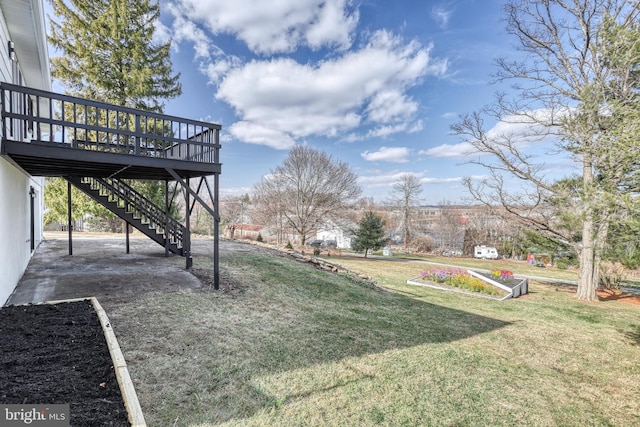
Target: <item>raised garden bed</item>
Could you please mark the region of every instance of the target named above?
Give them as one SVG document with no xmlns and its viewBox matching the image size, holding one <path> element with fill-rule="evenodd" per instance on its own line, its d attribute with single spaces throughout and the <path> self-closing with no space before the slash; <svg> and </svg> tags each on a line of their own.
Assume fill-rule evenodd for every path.
<svg viewBox="0 0 640 427">
<path fill-rule="evenodd" d="M 519 296 L 528 293 L 528 279 L 516 279 L 509 271 L 501 275 L 497 275 L 490 273 L 458 269 L 433 269 L 424 271 L 421 276 L 407 280 L 407 284 L 430 287 L 441 290 L 457 292 L 480 297 L 502 300 Z"/>
<path fill-rule="evenodd" d="M 29 410 L 28 405 L 59 404 L 69 404 L 70 426 L 139 426 L 145 424 L 121 354 L 107 318 L 96 300 L 87 299 L 53 304 L 21 305 L 0 308 L 0 403 L 25 405 L 25 410 Z"/>
<path fill-rule="evenodd" d="M 515 278 L 512 274 L 510 278 L 500 277 L 496 277 L 496 275 L 490 273 L 468 270 L 469 274 L 482 279 L 508 292 L 510 298 L 515 298 L 528 293 L 528 279 L 524 278 Z"/>
</svg>

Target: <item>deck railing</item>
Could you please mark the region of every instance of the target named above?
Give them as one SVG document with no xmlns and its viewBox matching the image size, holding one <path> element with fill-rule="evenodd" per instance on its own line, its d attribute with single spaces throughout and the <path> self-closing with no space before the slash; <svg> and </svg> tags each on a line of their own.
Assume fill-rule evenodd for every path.
<svg viewBox="0 0 640 427">
<path fill-rule="evenodd" d="M 220 125 L 124 107 L 6 83 L 0 83 L 2 134 L 3 139 L 20 142 L 63 145 L 71 148 L 204 163 L 218 163 Z"/>
</svg>

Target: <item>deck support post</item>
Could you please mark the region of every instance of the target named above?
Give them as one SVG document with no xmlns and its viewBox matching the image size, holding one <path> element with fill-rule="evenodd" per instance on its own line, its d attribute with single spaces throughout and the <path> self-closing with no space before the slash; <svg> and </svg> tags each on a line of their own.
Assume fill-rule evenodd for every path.
<svg viewBox="0 0 640 427">
<path fill-rule="evenodd" d="M 214 259 L 214 289 L 218 291 L 220 282 L 219 273 L 219 224 L 220 220 L 219 209 L 219 178 L 220 174 L 216 173 L 214 176 L 214 192 L 212 201 L 214 210 L 214 251 L 213 255 Z M 214 151 L 214 163 L 219 164 L 220 160 L 219 147 L 220 147 L 219 134 L 219 130 L 214 133 L 214 143 L 216 148 Z M 210 194 L 211 192 L 207 185 Z"/>
<path fill-rule="evenodd" d="M 186 179 L 185 198 L 185 204 L 186 208 L 185 210 L 186 228 L 185 235 L 183 241 L 185 254 L 186 264 L 186 269 L 191 268 L 192 264 L 191 249 L 190 210 L 190 190 L 190 179 L 188 178 Z"/>
<path fill-rule="evenodd" d="M 72 219 L 72 191 L 71 182 L 67 181 L 67 190 L 68 194 L 67 200 L 68 222 L 67 226 L 68 228 L 68 253 L 70 256 L 73 255 L 72 240 L 72 228 L 73 224 Z"/>
<path fill-rule="evenodd" d="M 168 225 L 169 225 L 169 185 L 168 180 L 165 180 L 164 196 L 164 201 L 165 207 L 164 205 L 165 217 L 164 229 L 165 241 L 165 257 L 168 257 L 170 252 L 169 247 L 170 242 L 169 235 Z"/>
<path fill-rule="evenodd" d="M 124 221 L 124 224 L 126 236 L 126 254 L 129 254 L 130 252 L 130 241 L 129 226 L 128 222 Z"/>
</svg>

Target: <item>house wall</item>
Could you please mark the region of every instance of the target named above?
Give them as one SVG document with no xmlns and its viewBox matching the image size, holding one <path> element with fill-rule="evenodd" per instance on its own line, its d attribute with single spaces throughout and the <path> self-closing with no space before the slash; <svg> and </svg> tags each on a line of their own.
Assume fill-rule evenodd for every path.
<svg viewBox="0 0 640 427">
<path fill-rule="evenodd" d="M 350 232 L 348 236 L 344 230 L 340 228 L 335 224 L 329 223 L 324 227 L 316 232 L 316 239 L 327 241 L 336 241 L 336 247 L 340 249 L 351 249 L 352 239 Z"/>
<path fill-rule="evenodd" d="M 6 158 L 0 157 L 0 305 L 4 305 L 14 289 L 25 270 L 33 253 L 31 249 L 31 198 L 30 191 L 33 187 L 34 197 L 34 247 L 38 246 L 42 239 L 44 205 L 43 201 L 44 179 L 40 177 L 32 177 L 22 170 L 11 163 Z M 18 63 L 10 60 L 8 50 L 9 32 L 4 15 L 0 9 L 0 80 L 11 83 L 16 82 L 15 77 L 20 68 Z M 19 82 L 26 85 L 30 82 Z"/>
<path fill-rule="evenodd" d="M 31 247 L 30 187 L 34 187 L 36 199 L 34 204 L 35 218 L 35 248 L 39 245 L 42 239 L 42 199 L 43 187 L 41 178 L 33 178 L 12 165 L 3 158 L 0 158 L 0 272 L 0 304 L 4 304 L 11 294 L 25 270 L 32 254 Z"/>
</svg>

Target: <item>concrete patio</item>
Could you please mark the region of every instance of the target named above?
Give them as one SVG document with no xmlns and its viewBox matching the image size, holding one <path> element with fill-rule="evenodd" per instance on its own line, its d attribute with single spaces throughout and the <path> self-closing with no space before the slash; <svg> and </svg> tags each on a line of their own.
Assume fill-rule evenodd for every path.
<svg viewBox="0 0 640 427">
<path fill-rule="evenodd" d="M 200 280 L 184 269 L 184 258 L 176 255 L 165 256 L 164 248 L 144 236 L 136 235 L 130 239 L 130 253 L 126 254 L 125 235 L 103 235 L 77 233 L 73 234 L 73 255 L 68 255 L 68 244 L 66 233 L 47 233 L 43 242 L 37 249 L 17 287 L 5 305 L 24 304 L 92 296 L 98 298 L 101 303 L 118 300 L 125 300 L 133 295 L 146 292 L 173 291 L 198 288 L 202 286 Z M 213 244 L 211 240 L 193 240 L 194 253 L 211 253 Z"/>
</svg>

